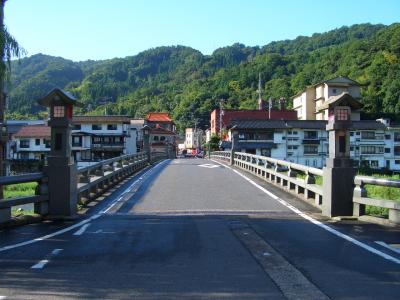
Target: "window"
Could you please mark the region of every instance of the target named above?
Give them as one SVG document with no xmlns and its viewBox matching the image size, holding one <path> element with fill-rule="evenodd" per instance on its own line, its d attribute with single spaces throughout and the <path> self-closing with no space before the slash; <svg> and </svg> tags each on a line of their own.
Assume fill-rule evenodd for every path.
<svg viewBox="0 0 400 300">
<path fill-rule="evenodd" d="M 400 160 L 396 160 L 394 161 L 396 165 L 400 165 Z"/>
<path fill-rule="evenodd" d="M 347 121 L 348 119 L 348 114 L 349 112 L 347 108 L 337 108 L 336 111 L 336 119 L 339 121 Z"/>
<path fill-rule="evenodd" d="M 309 160 L 307 160 L 309 159 L 305 160 L 305 165 L 308 166 L 309 166 Z"/>
<path fill-rule="evenodd" d="M 51 140 L 47 139 L 44 139 L 44 143 L 46 148 L 50 148 L 51 146 Z"/>
<path fill-rule="evenodd" d="M 361 146 L 361 154 L 375 154 L 376 148 L 375 146 Z"/>
<path fill-rule="evenodd" d="M 108 124 L 107 126 L 107 130 L 117 130 L 117 124 Z"/>
<path fill-rule="evenodd" d="M 101 138 L 99 137 L 93 137 L 93 143 L 101 143 Z"/>
<path fill-rule="evenodd" d="M 91 153 L 88 149 L 87 151 L 81 151 L 81 159 L 84 160 L 91 160 Z"/>
<path fill-rule="evenodd" d="M 19 152 L 20 159 L 29 159 L 29 153 L 27 152 L 21 152 L 20 154 Z"/>
<path fill-rule="evenodd" d="M 352 146 L 350 146 L 350 151 L 354 151 L 354 147 Z"/>
<path fill-rule="evenodd" d="M 304 134 L 304 139 L 313 139 L 313 140 L 318 138 L 318 136 L 317 131 L 305 131 Z"/>
<path fill-rule="evenodd" d="M 304 145 L 304 154 L 317 154 L 318 152 L 318 146 L 312 145 Z"/>
<path fill-rule="evenodd" d="M 166 139 L 166 137 L 165 136 L 161 136 L 160 139 L 160 141 L 165 141 Z"/>
<path fill-rule="evenodd" d="M 391 149 L 389 148 L 385 148 L 385 153 L 391 153 Z"/>
<path fill-rule="evenodd" d="M 56 117 L 64 117 L 65 107 L 63 106 L 54 106 L 53 111 L 54 112 L 53 116 Z"/>
<path fill-rule="evenodd" d="M 350 136 L 354 136 L 354 132 L 350 132 Z"/>
<path fill-rule="evenodd" d="M 40 145 L 40 139 L 35 139 L 35 145 L 38 146 Z"/>
<path fill-rule="evenodd" d="M 74 124 L 73 129 L 74 130 L 81 130 L 81 124 Z"/>
<path fill-rule="evenodd" d="M 371 160 L 369 164 L 371 168 L 378 168 L 379 166 L 379 165 L 378 161 L 374 160 Z"/>
<path fill-rule="evenodd" d="M 92 130 L 102 130 L 102 125 L 100 124 L 92 124 Z"/>
<path fill-rule="evenodd" d="M 356 132 L 356 135 L 360 135 L 360 132 Z"/>
<path fill-rule="evenodd" d="M 396 156 L 400 156 L 400 146 L 395 146 L 394 149 L 394 155 Z"/>
<path fill-rule="evenodd" d="M 30 141 L 28 140 L 20 140 L 20 148 L 29 148 L 30 145 Z"/>
<path fill-rule="evenodd" d="M 317 161 L 315 158 L 313 161 L 313 166 L 316 167 L 317 167 Z"/>
<path fill-rule="evenodd" d="M 76 146 L 81 146 L 82 142 L 82 137 L 78 136 L 73 136 L 72 141 L 72 146 L 78 147 Z"/>
<path fill-rule="evenodd" d="M 361 138 L 364 139 L 375 139 L 375 132 L 373 131 L 364 131 L 362 132 L 361 133 Z"/>
<path fill-rule="evenodd" d="M 159 136 L 154 136 L 153 139 L 155 141 L 159 141 Z"/>
<path fill-rule="evenodd" d="M 337 93 L 337 89 L 333 88 L 332 91 L 333 94 L 336 94 Z"/>
<path fill-rule="evenodd" d="M 391 139 L 391 135 L 390 134 L 386 134 L 385 137 L 386 140 L 390 140 Z"/>
<path fill-rule="evenodd" d="M 400 141 L 400 132 L 394 132 L 394 141 Z"/>
</svg>

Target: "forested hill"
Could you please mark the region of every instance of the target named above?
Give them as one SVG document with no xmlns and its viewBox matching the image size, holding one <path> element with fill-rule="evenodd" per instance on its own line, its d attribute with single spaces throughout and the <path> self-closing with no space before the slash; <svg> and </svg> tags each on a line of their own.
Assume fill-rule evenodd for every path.
<svg viewBox="0 0 400 300">
<path fill-rule="evenodd" d="M 125 114 L 141 117 L 148 111 L 167 111 L 171 113 L 179 127 L 192 126 L 197 119 L 203 128 L 208 126 L 210 112 L 216 107 L 221 99 L 226 99 L 225 106 L 229 108 L 256 108 L 257 99 L 256 92 L 259 72 L 265 85 L 265 98 L 289 98 L 306 86 L 339 75 L 347 76 L 363 84 L 363 103 L 365 112 L 374 113 L 400 113 L 400 24 L 393 24 L 389 26 L 363 24 L 336 29 L 326 33 L 271 43 L 262 47 L 249 47 L 239 44 L 217 49 L 212 55 L 205 55 L 194 49 L 182 46 L 162 47 L 148 50 L 133 56 L 100 61 L 75 62 L 61 58 L 38 54 L 13 63 L 12 85 L 10 89 L 8 110 L 10 118 L 19 118 L 23 115 L 39 116 L 41 108 L 34 102 L 54 87 L 60 87 L 70 91 L 86 104 L 81 113 L 94 114 L 103 114 L 106 108 L 108 114 Z"/>
</svg>

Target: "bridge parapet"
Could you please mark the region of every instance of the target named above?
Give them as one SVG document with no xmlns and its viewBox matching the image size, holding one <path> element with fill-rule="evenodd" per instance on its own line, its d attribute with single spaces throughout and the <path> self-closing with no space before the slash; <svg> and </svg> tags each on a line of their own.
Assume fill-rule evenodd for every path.
<svg viewBox="0 0 400 300">
<path fill-rule="evenodd" d="M 324 172 L 319 169 L 268 157 L 239 152 L 234 152 L 234 165 L 284 189 L 299 196 L 311 204 L 321 209 L 323 190 L 321 184 L 316 184 L 316 176 L 320 176 L 321 180 Z M 230 161 L 230 151 L 215 151 L 217 152 L 212 152 L 211 157 L 226 162 Z"/>
<path fill-rule="evenodd" d="M 112 186 L 128 176 L 142 169 L 149 164 L 148 159 L 148 154 L 144 152 L 131 155 L 125 155 L 101 161 L 97 163 L 77 170 L 77 200 L 82 204 L 101 195 Z M 37 182 L 38 185 L 33 196 L 20 197 L 7 199 L 0 199 L 0 224 L 11 221 L 11 213 L 12 207 L 29 204 L 34 204 L 34 212 L 44 216 L 49 214 L 49 206 L 48 177 L 45 173 L 33 173 L 24 175 L 12 176 L 8 176 L 0 177 L 0 185 L 4 186 L 14 184 L 30 182 Z M 165 152 L 152 153 L 151 164 L 167 158 Z"/>
<path fill-rule="evenodd" d="M 328 182 L 324 182 L 323 170 L 272 158 L 245 153 L 234 152 L 234 165 L 283 189 L 298 196 L 314 206 L 322 210 L 323 196 L 323 184 L 332 184 Z M 389 221 L 393 223 L 400 224 L 400 202 L 394 200 L 369 198 L 365 185 L 373 185 L 389 187 L 400 188 L 400 180 L 388 179 L 363 176 L 356 176 L 354 180 L 353 205 L 353 215 L 359 217 L 365 214 L 365 206 L 369 205 L 381 208 L 387 208 L 389 211 Z M 231 153 L 228 151 L 216 151 L 211 153 L 211 158 L 217 159 L 226 163 L 230 163 L 230 157 Z"/>
<path fill-rule="evenodd" d="M 393 223 L 400 224 L 400 203 L 399 201 L 383 199 L 377 199 L 368 197 L 368 193 L 365 185 L 381 186 L 386 187 L 400 188 L 400 180 L 389 179 L 372 177 L 366 176 L 356 176 L 354 182 L 355 186 L 353 194 L 353 214 L 359 217 L 365 215 L 365 209 L 367 205 L 388 209 L 389 212 L 388 217 L 389 221 Z"/>
</svg>

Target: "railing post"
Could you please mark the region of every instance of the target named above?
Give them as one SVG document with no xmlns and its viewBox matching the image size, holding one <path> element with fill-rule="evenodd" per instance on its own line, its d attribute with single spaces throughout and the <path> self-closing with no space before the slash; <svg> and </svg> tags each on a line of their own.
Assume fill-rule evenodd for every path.
<svg viewBox="0 0 400 300">
<path fill-rule="evenodd" d="M 354 181 L 355 183 L 355 187 L 353 193 L 353 197 L 360 197 L 358 198 L 366 197 L 368 196 L 367 191 L 364 186 L 364 182 L 360 179 L 356 177 Z M 353 215 L 358 217 L 364 215 L 365 213 L 365 206 L 366 205 L 354 202 L 353 203 Z"/>
<path fill-rule="evenodd" d="M 237 147 L 238 137 L 238 133 L 235 129 L 235 127 L 234 125 L 231 129 L 232 137 L 231 149 L 230 156 L 230 165 L 234 165 L 235 163 L 235 152 Z"/>
<path fill-rule="evenodd" d="M 39 183 L 38 181 L 38 185 L 35 190 L 35 194 L 38 195 L 47 195 L 49 194 L 48 185 L 48 178 L 44 177 L 44 179 L 43 177 Z M 49 210 L 49 207 L 48 202 L 41 202 L 39 203 L 35 203 L 34 206 L 34 212 L 37 214 L 44 215 L 48 214 Z"/>
</svg>

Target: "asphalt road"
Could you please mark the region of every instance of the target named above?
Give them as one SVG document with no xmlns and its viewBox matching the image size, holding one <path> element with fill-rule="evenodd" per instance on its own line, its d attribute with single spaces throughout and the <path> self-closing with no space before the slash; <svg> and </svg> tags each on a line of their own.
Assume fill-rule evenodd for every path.
<svg viewBox="0 0 400 300">
<path fill-rule="evenodd" d="M 334 223 L 320 217 L 317 210 L 276 188 L 246 174 L 248 180 L 215 162 L 201 159 L 179 159 L 164 162 L 127 180 L 80 219 L 67 222 L 48 222 L 0 231 L 0 299 L 255 299 L 400 299 L 400 252 L 395 246 L 400 243 L 400 230 L 356 222 Z M 254 185 L 259 183 L 272 195 Z"/>
</svg>

